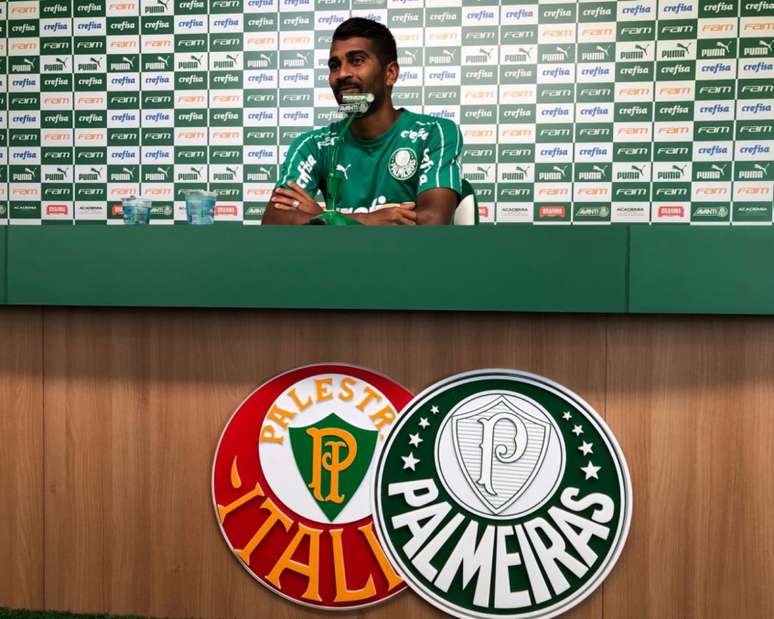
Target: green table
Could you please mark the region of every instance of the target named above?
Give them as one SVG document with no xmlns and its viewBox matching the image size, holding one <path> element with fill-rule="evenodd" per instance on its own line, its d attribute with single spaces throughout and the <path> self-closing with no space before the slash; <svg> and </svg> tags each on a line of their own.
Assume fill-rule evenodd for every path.
<svg viewBox="0 0 774 619">
<path fill-rule="evenodd" d="M 699 229 L 685 226 L 671 227 L 631 227 L 630 296 L 629 311 L 653 313 L 764 314 L 774 314 L 774 228 L 708 227 Z"/>
<path fill-rule="evenodd" d="M 476 310 L 550 312 L 626 312 L 627 227 L 538 227 L 502 226 L 415 228 L 324 227 L 251 227 L 217 225 L 204 227 L 172 226 L 128 227 L 80 226 L 10 227 L 8 239 L 8 304 L 55 305 L 219 307 L 420 310 Z"/>
<path fill-rule="evenodd" d="M 649 313 L 774 314 L 774 227 L 602 226 L 578 227 L 498 226 L 423 228 L 315 227 L 247 227 L 225 224 L 203 227 L 173 226 L 129 227 L 82 226 L 0 227 L 0 302 L 11 304 L 54 305 L 485 311 Z"/>
</svg>

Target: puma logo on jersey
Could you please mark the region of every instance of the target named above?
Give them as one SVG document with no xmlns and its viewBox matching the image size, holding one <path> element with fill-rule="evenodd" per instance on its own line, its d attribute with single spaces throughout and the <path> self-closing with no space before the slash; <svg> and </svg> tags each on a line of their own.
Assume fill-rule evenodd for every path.
<svg viewBox="0 0 774 619">
<path fill-rule="evenodd" d="M 351 166 L 353 164 L 348 164 L 346 167 L 341 164 L 337 164 L 336 166 L 336 170 L 342 172 L 344 176 L 345 180 L 349 180 L 348 177 L 348 170 Z"/>
</svg>

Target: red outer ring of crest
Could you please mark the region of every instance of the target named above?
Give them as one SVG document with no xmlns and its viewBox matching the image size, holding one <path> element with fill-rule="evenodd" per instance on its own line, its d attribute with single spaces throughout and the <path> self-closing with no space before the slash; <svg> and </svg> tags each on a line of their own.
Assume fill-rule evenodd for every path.
<svg viewBox="0 0 774 619">
<path fill-rule="evenodd" d="M 333 524 L 309 519 L 286 507 L 269 486 L 260 465 L 258 437 L 261 426 L 271 404 L 287 389 L 297 382 L 315 375 L 338 373 L 352 376 L 377 388 L 399 413 L 413 397 L 411 393 L 395 381 L 366 369 L 339 363 L 309 365 L 287 371 L 274 377 L 253 391 L 237 408 L 224 428 L 215 451 L 212 471 L 211 488 L 216 520 L 231 552 L 250 575 L 272 591 L 291 601 L 316 608 L 345 610 L 368 606 L 383 601 L 405 588 L 404 582 L 389 592 L 383 575 L 357 528 L 373 521 L 372 515 L 344 524 Z M 281 591 L 265 578 L 295 533 L 297 523 L 287 532 L 277 523 L 253 552 L 248 566 L 234 553 L 234 548 L 242 548 L 257 530 L 267 513 L 259 508 L 265 498 L 258 497 L 230 513 L 221 524 L 218 515 L 217 504 L 228 505 L 254 488 L 260 483 L 266 498 L 270 498 L 282 511 L 296 522 L 326 532 L 320 535 L 320 567 L 319 571 L 321 602 L 302 598 L 301 594 L 306 590 L 308 579 L 287 569 L 280 578 Z M 363 601 L 351 602 L 334 602 L 335 581 L 332 561 L 323 562 L 321 558 L 332 555 L 331 537 L 325 534 L 332 529 L 344 529 L 342 535 L 346 565 L 349 569 L 347 576 L 349 589 L 365 586 L 364 573 L 374 574 L 377 595 Z M 236 456 L 242 485 L 238 490 L 231 487 L 230 480 L 231 464 Z M 308 543 L 303 541 L 292 558 L 302 561 L 308 559 Z"/>
</svg>

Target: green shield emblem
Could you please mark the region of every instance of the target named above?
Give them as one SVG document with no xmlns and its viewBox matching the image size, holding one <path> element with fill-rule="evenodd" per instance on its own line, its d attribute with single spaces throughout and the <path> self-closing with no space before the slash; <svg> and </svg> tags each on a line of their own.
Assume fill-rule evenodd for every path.
<svg viewBox="0 0 774 619">
<path fill-rule="evenodd" d="M 308 426 L 289 429 L 292 450 L 298 468 L 312 496 L 328 519 L 332 522 L 344 508 L 360 486 L 370 466 L 376 445 L 378 431 L 365 430 L 352 425 L 335 414 L 331 414 L 315 423 Z"/>
</svg>

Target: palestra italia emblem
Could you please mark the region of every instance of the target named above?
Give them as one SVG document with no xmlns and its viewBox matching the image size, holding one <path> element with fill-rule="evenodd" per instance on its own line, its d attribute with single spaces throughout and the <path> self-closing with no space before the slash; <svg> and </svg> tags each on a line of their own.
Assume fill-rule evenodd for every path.
<svg viewBox="0 0 774 619">
<path fill-rule="evenodd" d="M 375 480 L 374 515 L 378 534 L 384 548 L 411 588 L 443 611 L 459 617 L 496 618 L 544 618 L 559 615 L 582 601 L 600 584 L 613 567 L 627 538 L 632 508 L 631 484 L 625 459 L 609 428 L 590 406 L 570 390 L 539 376 L 508 370 L 484 370 L 455 375 L 428 388 L 408 404 L 380 456 Z"/>
<path fill-rule="evenodd" d="M 313 365 L 283 373 L 258 388 L 238 407 L 223 432 L 215 454 L 212 477 L 212 492 L 218 523 L 229 547 L 248 573 L 271 590 L 294 602 L 327 609 L 348 609 L 374 604 L 394 594 L 405 586 L 386 557 L 374 532 L 370 497 L 377 458 L 400 411 L 412 398 L 408 391 L 390 379 L 367 370 L 346 365 Z"/>
</svg>

